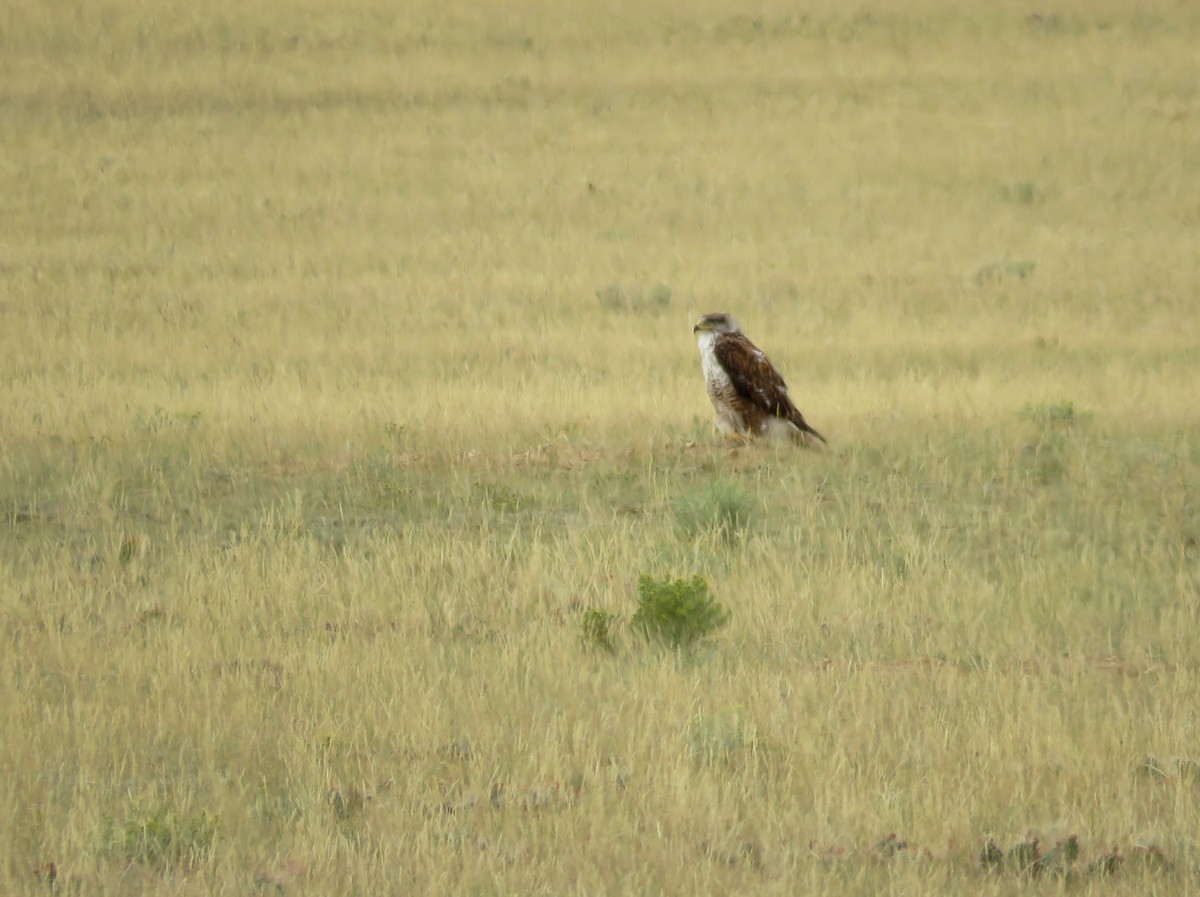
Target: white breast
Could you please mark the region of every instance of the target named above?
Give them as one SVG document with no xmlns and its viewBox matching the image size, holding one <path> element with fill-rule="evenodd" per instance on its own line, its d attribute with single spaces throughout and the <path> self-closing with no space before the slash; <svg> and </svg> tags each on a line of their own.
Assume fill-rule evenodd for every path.
<svg viewBox="0 0 1200 897">
<path fill-rule="evenodd" d="M 710 393 L 722 389 L 730 383 L 728 375 L 718 362 L 713 348 L 717 335 L 710 331 L 699 334 L 698 341 L 701 355 L 703 371 Z"/>
<path fill-rule="evenodd" d="M 732 388 L 732 383 L 728 375 L 717 359 L 713 348 L 716 340 L 716 334 L 709 332 L 702 332 L 698 338 L 703 371 L 709 396 L 715 408 L 718 428 L 730 434 L 745 431 L 745 423 L 724 397 Z"/>
</svg>

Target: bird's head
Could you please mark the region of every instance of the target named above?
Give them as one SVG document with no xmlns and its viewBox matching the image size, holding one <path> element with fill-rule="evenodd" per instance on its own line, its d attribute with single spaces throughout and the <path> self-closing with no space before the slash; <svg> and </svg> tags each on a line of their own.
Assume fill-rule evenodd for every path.
<svg viewBox="0 0 1200 897">
<path fill-rule="evenodd" d="M 703 315 L 694 326 L 693 333 L 711 332 L 719 334 L 732 334 L 740 332 L 740 327 L 734 317 L 726 312 L 717 312 Z"/>
</svg>

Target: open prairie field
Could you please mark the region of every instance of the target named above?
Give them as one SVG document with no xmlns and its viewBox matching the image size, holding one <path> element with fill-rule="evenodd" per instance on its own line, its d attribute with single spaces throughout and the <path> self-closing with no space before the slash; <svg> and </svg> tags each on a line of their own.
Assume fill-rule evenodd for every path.
<svg viewBox="0 0 1200 897">
<path fill-rule="evenodd" d="M 1200 5 L 1166 0 L 1059 3 L 844 2 L 382 3 L 46 0 L 0 8 L 0 892 L 96 895 L 577 895 L 1184 894 L 1200 885 Z M 714 428 L 691 326 L 701 313 L 728 309 L 779 365 L 828 450 L 727 444 Z M 658 595 L 678 629 L 641 625 Z"/>
</svg>

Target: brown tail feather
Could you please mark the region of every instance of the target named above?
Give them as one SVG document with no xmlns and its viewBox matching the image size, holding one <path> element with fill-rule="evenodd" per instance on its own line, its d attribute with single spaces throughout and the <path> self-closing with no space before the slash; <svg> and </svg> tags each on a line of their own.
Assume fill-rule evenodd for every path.
<svg viewBox="0 0 1200 897">
<path fill-rule="evenodd" d="M 791 422 L 803 433 L 811 434 L 822 443 L 828 445 L 827 439 L 817 431 L 806 422 L 801 413 L 797 411 Z"/>
</svg>

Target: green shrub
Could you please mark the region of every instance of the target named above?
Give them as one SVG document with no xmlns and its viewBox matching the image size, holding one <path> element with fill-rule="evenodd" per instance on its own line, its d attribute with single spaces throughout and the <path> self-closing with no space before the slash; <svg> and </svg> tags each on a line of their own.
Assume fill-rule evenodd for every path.
<svg viewBox="0 0 1200 897">
<path fill-rule="evenodd" d="M 708 584 L 703 577 L 694 574 L 691 579 L 659 580 L 644 574 L 638 578 L 639 606 L 631 621 L 633 627 L 674 647 L 689 647 L 726 624 L 731 616 L 710 594 Z"/>
</svg>

